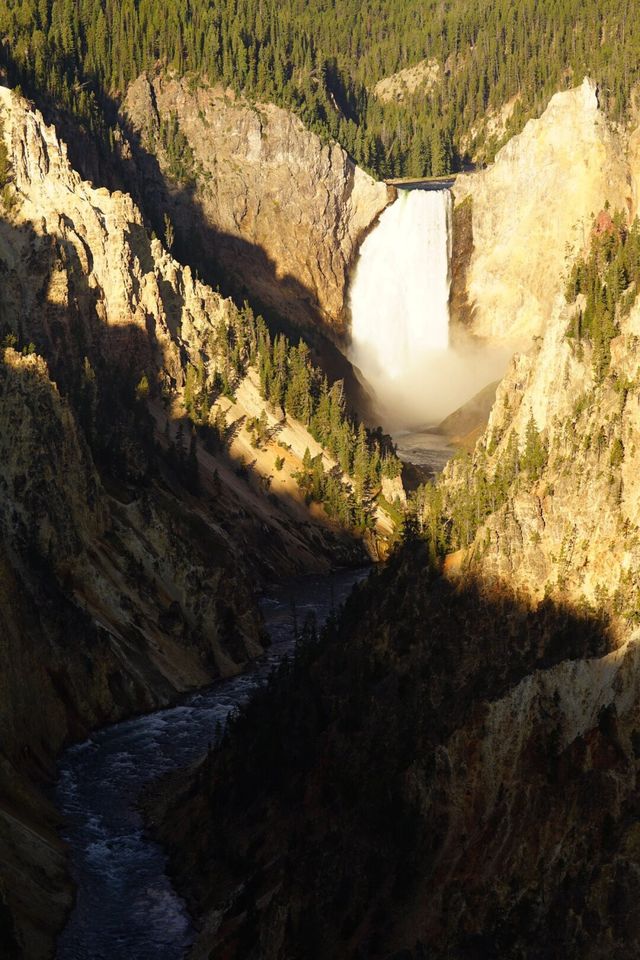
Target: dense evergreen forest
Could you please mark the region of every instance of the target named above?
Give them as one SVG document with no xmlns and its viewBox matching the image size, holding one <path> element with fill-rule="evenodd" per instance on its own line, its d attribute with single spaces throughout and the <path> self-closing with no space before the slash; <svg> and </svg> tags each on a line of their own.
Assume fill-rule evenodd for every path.
<svg viewBox="0 0 640 960">
<path fill-rule="evenodd" d="M 633 0 L 612 4 L 604 0 L 413 0 L 374 0 L 364 8 L 353 0 L 319 0 L 311 6 L 301 0 L 180 0 L 5 0 L 0 7 L 1 56 L 13 82 L 20 82 L 27 92 L 64 104 L 106 140 L 116 115 L 106 104 L 118 100 L 133 77 L 161 62 L 180 73 L 225 83 L 253 98 L 271 100 L 296 111 L 308 125 L 325 136 L 336 137 L 363 166 L 380 177 L 439 174 L 458 168 L 465 160 L 460 143 L 489 112 L 519 94 L 508 134 L 541 108 L 552 91 L 578 83 L 586 72 L 598 79 L 605 107 L 619 119 L 633 107 L 633 95 L 640 71 L 640 23 Z M 441 81 L 428 95 L 418 94 L 399 103 L 381 103 L 370 91 L 378 80 L 428 57 L 442 65 Z M 484 144 L 487 156 L 498 144 Z"/>
</svg>

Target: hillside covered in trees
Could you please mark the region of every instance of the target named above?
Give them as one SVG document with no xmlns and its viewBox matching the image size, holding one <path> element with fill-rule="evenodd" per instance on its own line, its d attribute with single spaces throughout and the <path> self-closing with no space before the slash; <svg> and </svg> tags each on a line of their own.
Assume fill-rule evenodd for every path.
<svg viewBox="0 0 640 960">
<path fill-rule="evenodd" d="M 269 100 L 294 110 L 311 128 L 339 140 L 360 164 L 379 177 L 437 175 L 460 168 L 476 136 L 482 138 L 482 118 L 518 97 L 505 134 L 513 133 L 546 102 L 550 93 L 576 83 L 587 72 L 598 79 L 602 100 L 614 118 L 624 118 L 632 108 L 639 74 L 640 28 L 631 0 L 613 6 L 601 0 L 522 0 L 483 0 L 477 3 L 457 0 L 444 4 L 435 0 L 374 0 L 363 15 L 361 5 L 351 0 L 324 0 L 310 7 L 301 0 L 280 4 L 270 0 L 196 0 L 169 4 L 155 0 L 6 0 L 0 11 L 0 56 L 13 81 L 21 83 L 27 92 L 66 106 L 106 140 L 117 119 L 113 106 L 137 74 L 163 64 L 179 73 L 222 83 L 257 100 Z M 382 102 L 371 93 L 376 81 L 429 57 L 440 65 L 440 78 L 428 95 L 418 91 L 400 101 Z M 484 144 L 484 155 L 490 156 L 498 141 Z"/>
</svg>

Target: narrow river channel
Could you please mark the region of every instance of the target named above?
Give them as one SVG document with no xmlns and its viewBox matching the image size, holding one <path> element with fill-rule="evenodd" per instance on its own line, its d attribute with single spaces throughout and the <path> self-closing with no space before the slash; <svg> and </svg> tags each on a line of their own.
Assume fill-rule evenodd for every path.
<svg viewBox="0 0 640 960">
<path fill-rule="evenodd" d="M 60 762 L 56 801 L 66 823 L 64 837 L 71 849 L 73 878 L 77 886 L 76 906 L 58 942 L 57 960 L 183 960 L 195 933 L 184 903 L 173 888 L 162 849 L 145 835 L 144 824 L 136 805 L 143 787 L 158 777 L 197 760 L 213 741 L 217 722 L 224 723 L 230 712 L 243 703 L 279 659 L 291 653 L 294 645 L 294 620 L 301 626 L 309 613 L 322 625 L 334 606 L 340 605 L 367 570 L 350 570 L 323 577 L 303 577 L 273 591 L 262 603 L 265 620 L 272 644 L 267 654 L 244 673 L 190 696 L 182 704 L 101 729 L 84 742 L 67 749 Z"/>
</svg>

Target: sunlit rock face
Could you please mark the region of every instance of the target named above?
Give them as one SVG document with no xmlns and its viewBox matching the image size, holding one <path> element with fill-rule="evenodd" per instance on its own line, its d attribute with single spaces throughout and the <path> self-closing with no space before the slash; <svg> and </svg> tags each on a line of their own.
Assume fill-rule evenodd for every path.
<svg viewBox="0 0 640 960">
<path fill-rule="evenodd" d="M 320 323 L 335 331 L 345 327 L 345 297 L 350 269 L 363 235 L 392 198 L 394 191 L 363 172 L 337 143 L 324 143 L 292 114 L 271 104 L 250 104 L 230 92 L 161 75 L 139 78 L 128 90 L 122 114 L 145 148 L 136 157 L 145 178 L 145 194 L 151 206 L 169 214 L 175 225 L 176 247 L 186 249 L 205 277 L 215 263 L 234 288 L 298 324 Z M 187 160 L 182 182 L 177 182 L 165 133 L 167 123 L 173 123 L 186 148 L 182 154 Z"/>
<path fill-rule="evenodd" d="M 554 95 L 540 119 L 533 120 L 498 153 L 495 163 L 484 171 L 458 177 L 453 191 L 458 205 L 470 196 L 473 210 L 473 252 L 467 275 L 468 296 L 473 308 L 472 331 L 481 337 L 519 346 L 542 332 L 555 299 L 562 290 L 568 263 L 585 242 L 593 219 L 608 201 L 613 208 L 629 209 L 635 204 L 633 180 L 625 162 L 625 146 L 599 108 L 596 84 L 586 78 L 581 87 Z"/>
</svg>

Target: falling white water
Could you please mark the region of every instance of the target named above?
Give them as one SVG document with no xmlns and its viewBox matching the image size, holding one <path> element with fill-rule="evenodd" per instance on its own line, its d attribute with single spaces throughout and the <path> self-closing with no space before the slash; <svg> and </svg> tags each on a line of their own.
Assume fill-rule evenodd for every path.
<svg viewBox="0 0 640 960">
<path fill-rule="evenodd" d="M 402 420 L 425 421 L 437 416 L 442 407 L 435 395 L 442 388 L 433 377 L 432 404 L 429 403 L 429 372 L 443 360 L 449 348 L 449 311 L 452 198 L 449 190 L 399 190 L 398 199 L 384 211 L 378 223 L 362 245 L 350 297 L 352 324 L 351 358 L 373 391 L 381 409 L 395 412 Z"/>
</svg>

